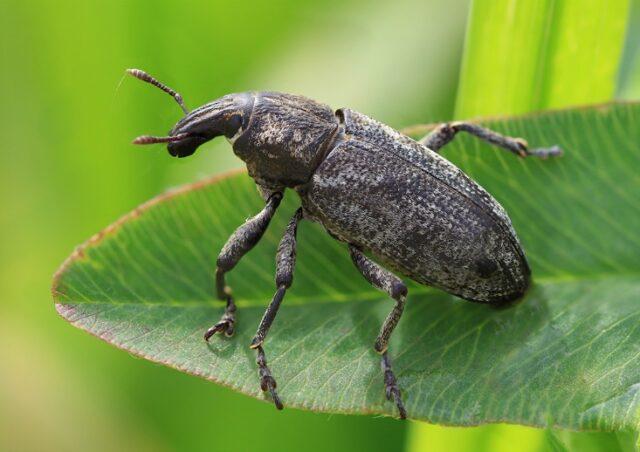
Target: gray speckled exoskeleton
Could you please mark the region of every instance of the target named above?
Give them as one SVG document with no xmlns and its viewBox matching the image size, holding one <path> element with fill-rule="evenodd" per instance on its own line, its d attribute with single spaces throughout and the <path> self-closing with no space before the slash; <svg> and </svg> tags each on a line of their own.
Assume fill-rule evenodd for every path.
<svg viewBox="0 0 640 452">
<path fill-rule="evenodd" d="M 217 259 L 216 279 L 218 299 L 226 302 L 225 314 L 204 335 L 206 341 L 216 333 L 234 334 L 237 310 L 224 276 L 260 240 L 283 197 L 286 188 L 296 190 L 302 204 L 290 220 L 277 251 L 276 292 L 263 317 L 250 347 L 256 350 L 262 391 L 269 391 L 277 407 L 281 410 L 282 404 L 276 392 L 276 382 L 267 365 L 263 344 L 285 294 L 292 284 L 296 252 L 296 231 L 302 218 L 320 223 L 333 237 L 347 244 L 354 264 L 367 281 L 390 296 L 395 304 L 382 326 L 374 346 L 381 355 L 387 399 L 395 401 L 402 419 L 406 414 L 387 351 L 389 339 L 402 315 L 408 288 L 389 268 L 422 284 L 436 287 L 467 300 L 497 305 L 521 298 L 530 283 L 530 268 L 508 216 L 498 202 L 481 187 L 437 152 L 462 130 L 522 157 L 531 156 L 543 157 L 560 155 L 560 148 L 529 150 L 525 141 L 503 136 L 474 124 L 459 122 L 444 124 L 418 142 L 358 112 L 344 108 L 335 111 L 327 106 L 301 96 L 272 92 L 252 92 L 226 95 L 188 113 L 179 94 L 139 70 L 128 70 L 131 75 L 157 86 L 173 96 L 186 113 L 166 137 L 141 136 L 135 140 L 136 144 L 167 143 L 171 156 L 185 157 L 194 153 L 198 146 L 223 134 L 230 142 L 236 155 L 244 161 L 266 204 L 263 210 L 239 227 L 227 241 Z"/>
</svg>

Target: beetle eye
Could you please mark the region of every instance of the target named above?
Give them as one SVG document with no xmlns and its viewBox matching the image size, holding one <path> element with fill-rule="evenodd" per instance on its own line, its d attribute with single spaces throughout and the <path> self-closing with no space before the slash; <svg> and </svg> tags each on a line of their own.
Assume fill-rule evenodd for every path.
<svg viewBox="0 0 640 452">
<path fill-rule="evenodd" d="M 235 114 L 228 118 L 225 124 L 225 129 L 224 133 L 227 138 L 232 138 L 242 126 L 242 118 L 240 114 Z"/>
</svg>

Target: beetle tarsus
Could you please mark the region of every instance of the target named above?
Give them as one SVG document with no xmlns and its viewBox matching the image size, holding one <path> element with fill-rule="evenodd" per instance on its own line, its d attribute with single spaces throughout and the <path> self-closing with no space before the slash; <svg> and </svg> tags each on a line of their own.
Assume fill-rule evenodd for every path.
<svg viewBox="0 0 640 452">
<path fill-rule="evenodd" d="M 236 307 L 229 287 L 225 285 L 224 273 L 219 267 L 216 272 L 216 279 L 218 298 L 223 301 L 226 301 L 226 306 L 225 311 L 218 322 L 207 330 L 204 335 L 204 339 L 208 342 L 211 337 L 217 333 L 223 333 L 228 337 L 232 337 L 235 331 L 236 313 Z"/>
<path fill-rule="evenodd" d="M 394 401 L 398 409 L 400 419 L 407 419 L 407 413 L 405 409 L 395 375 L 393 372 L 388 354 L 385 351 L 382 355 L 382 369 L 384 373 L 385 391 L 387 400 Z"/>
<path fill-rule="evenodd" d="M 547 148 L 539 148 L 528 150 L 526 152 L 526 156 L 532 156 L 544 159 L 551 157 L 561 156 L 563 153 L 562 149 L 558 146 L 554 146 Z"/>
<path fill-rule="evenodd" d="M 207 342 L 214 335 L 217 333 L 224 333 L 228 337 L 234 336 L 235 328 L 235 313 L 236 307 L 231 298 L 224 313 L 221 320 L 207 330 L 204 335 L 204 338 Z"/>
<path fill-rule="evenodd" d="M 259 368 L 260 384 L 262 391 L 269 392 L 275 405 L 278 410 L 282 410 L 284 407 L 276 391 L 277 385 L 276 381 L 272 375 L 270 370 L 267 365 L 265 353 L 261 345 L 255 348 L 257 351 L 257 355 L 256 362 Z"/>
</svg>

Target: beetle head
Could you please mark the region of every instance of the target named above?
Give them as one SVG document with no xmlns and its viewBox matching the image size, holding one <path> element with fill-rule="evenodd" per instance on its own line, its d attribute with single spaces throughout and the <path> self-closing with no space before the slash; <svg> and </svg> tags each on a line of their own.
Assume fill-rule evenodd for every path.
<svg viewBox="0 0 640 452">
<path fill-rule="evenodd" d="M 169 137 L 176 138 L 168 143 L 168 151 L 172 156 L 185 157 L 193 154 L 200 145 L 216 137 L 223 136 L 231 139 L 242 129 L 248 119 L 248 115 L 244 111 L 246 106 L 249 102 L 249 95 L 243 94 L 231 94 L 209 103 L 193 111 L 179 121 L 169 133 Z"/>
<path fill-rule="evenodd" d="M 168 152 L 175 157 L 186 157 L 192 155 L 200 145 L 216 137 L 223 135 L 231 139 L 247 125 L 249 113 L 246 111 L 251 102 L 252 95 L 248 94 L 230 94 L 202 106 L 190 112 L 185 107 L 181 96 L 173 90 L 142 71 L 137 69 L 130 69 L 126 71 L 133 76 L 149 83 L 172 95 L 186 114 L 171 130 L 166 137 L 148 136 L 141 136 L 135 139 L 132 143 L 142 145 L 160 143 L 167 143 Z"/>
</svg>

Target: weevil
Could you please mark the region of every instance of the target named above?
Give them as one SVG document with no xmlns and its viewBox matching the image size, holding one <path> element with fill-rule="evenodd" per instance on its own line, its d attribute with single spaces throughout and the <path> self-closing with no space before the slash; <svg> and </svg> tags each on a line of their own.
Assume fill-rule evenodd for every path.
<svg viewBox="0 0 640 452">
<path fill-rule="evenodd" d="M 374 343 L 374 350 L 380 354 L 386 398 L 395 403 L 400 419 L 407 415 L 388 352 L 389 340 L 403 313 L 408 292 L 406 284 L 395 273 L 401 274 L 421 284 L 435 287 L 466 300 L 494 305 L 502 305 L 522 297 L 529 286 L 531 272 L 521 244 L 504 209 L 487 191 L 438 153 L 461 130 L 521 157 L 548 157 L 561 155 L 560 147 L 529 149 L 524 139 L 507 137 L 470 122 L 453 122 L 440 125 L 420 141 L 415 141 L 386 125 L 348 108 L 334 109 L 302 96 L 275 92 L 249 92 L 226 95 L 189 112 L 179 94 L 141 70 L 130 69 L 128 74 L 154 85 L 173 96 L 185 113 L 166 137 L 142 136 L 135 139 L 134 144 L 166 143 L 171 157 L 191 156 L 201 144 L 224 135 L 232 145 L 234 153 L 244 161 L 265 203 L 264 209 L 240 226 L 229 238 L 218 256 L 215 274 L 217 298 L 227 304 L 222 317 L 203 334 L 207 341 L 216 333 L 232 336 L 236 328 L 236 304 L 224 276 L 260 241 L 288 188 L 298 193 L 301 204 L 287 225 L 276 255 L 275 293 L 264 314 L 250 345 L 256 351 L 261 390 L 269 393 L 277 408 L 282 409 L 283 405 L 276 390 L 276 381 L 268 365 L 263 345 L 285 295 L 292 284 L 296 257 L 296 233 L 299 222 L 304 219 L 319 223 L 331 236 L 347 245 L 352 260 L 358 270 L 371 285 L 387 294 L 395 302 Z"/>
</svg>

